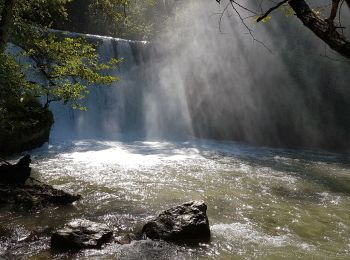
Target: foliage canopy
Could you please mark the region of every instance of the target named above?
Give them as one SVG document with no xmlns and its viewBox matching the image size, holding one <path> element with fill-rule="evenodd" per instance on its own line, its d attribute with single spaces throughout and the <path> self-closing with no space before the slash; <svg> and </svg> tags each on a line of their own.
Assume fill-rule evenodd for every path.
<svg viewBox="0 0 350 260">
<path fill-rule="evenodd" d="M 88 87 L 92 85 L 108 85 L 119 79 L 113 76 L 107 75 L 108 70 L 118 65 L 121 60 L 112 59 L 106 63 L 100 62 L 97 50 L 99 45 L 90 43 L 81 37 L 73 37 L 68 34 L 63 35 L 50 29 L 54 17 L 59 17 L 63 19 L 67 16 L 65 5 L 71 0 L 33 0 L 31 1 L 17 1 L 14 6 L 12 23 L 10 28 L 11 32 L 10 37 L 10 41 L 22 49 L 21 53 L 30 58 L 30 62 L 21 63 L 22 67 L 15 65 L 15 60 L 2 53 L 2 58 L 8 66 L 12 66 L 14 72 L 1 82 L 3 91 L 12 92 L 6 88 L 9 84 L 13 85 L 17 84 L 22 90 L 17 93 L 25 93 L 34 97 L 42 96 L 46 96 L 46 106 L 53 101 L 62 101 L 66 104 L 70 104 L 75 108 L 85 109 L 79 102 L 88 95 Z M 43 77 L 41 80 L 35 80 L 31 82 L 26 81 L 23 71 L 33 70 L 40 73 Z M 0 8 L 7 8 L 1 0 Z M 5 66 L 0 68 L 4 71 L 0 72 L 5 74 Z"/>
</svg>

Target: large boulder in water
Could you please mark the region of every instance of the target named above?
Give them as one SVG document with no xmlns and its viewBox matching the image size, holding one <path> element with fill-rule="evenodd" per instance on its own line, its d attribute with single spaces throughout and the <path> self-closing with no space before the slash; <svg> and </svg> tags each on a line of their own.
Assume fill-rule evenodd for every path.
<svg viewBox="0 0 350 260">
<path fill-rule="evenodd" d="M 113 232 L 107 225 L 93 222 L 88 220 L 82 219 L 77 219 L 68 223 L 61 229 L 56 231 L 52 234 L 51 241 L 51 247 L 54 249 L 80 249 L 95 248 L 99 248 L 105 243 L 109 241 L 113 237 Z"/>
<path fill-rule="evenodd" d="M 151 239 L 161 239 L 174 242 L 183 243 L 202 242 L 206 242 L 210 240 L 210 231 L 208 218 L 206 214 L 207 207 L 203 201 L 192 201 L 182 205 L 171 208 L 160 213 L 158 217 L 144 225 L 142 232 L 144 234 Z"/>
</svg>

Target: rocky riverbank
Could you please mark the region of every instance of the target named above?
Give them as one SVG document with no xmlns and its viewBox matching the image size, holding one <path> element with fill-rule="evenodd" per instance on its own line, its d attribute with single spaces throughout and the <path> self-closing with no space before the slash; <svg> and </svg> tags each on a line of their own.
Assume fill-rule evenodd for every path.
<svg viewBox="0 0 350 260">
<path fill-rule="evenodd" d="M 23 185 L 17 186 L 0 184 L 0 207 L 5 205 L 8 206 L 30 208 L 40 208 L 40 207 L 60 205 L 70 204 L 80 199 L 80 195 L 73 195 L 68 193 L 61 190 L 56 189 L 49 185 L 43 184 L 38 185 L 34 184 Z"/>
<path fill-rule="evenodd" d="M 36 180 L 31 177 L 31 169 L 30 165 L 31 161 L 30 156 L 26 155 L 15 164 L 11 164 L 5 161 L 0 167 L 0 206 L 7 206 L 33 208 L 41 207 L 49 205 L 60 205 L 69 204 L 80 199 L 80 195 L 73 195 L 60 190 L 58 190 L 51 186 Z"/>
</svg>

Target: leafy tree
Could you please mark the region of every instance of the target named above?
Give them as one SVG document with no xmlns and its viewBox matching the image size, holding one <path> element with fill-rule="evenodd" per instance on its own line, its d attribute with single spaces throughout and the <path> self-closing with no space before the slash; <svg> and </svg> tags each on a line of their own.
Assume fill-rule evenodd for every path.
<svg viewBox="0 0 350 260">
<path fill-rule="evenodd" d="M 41 104 L 32 95 L 32 91 L 35 86 L 27 81 L 24 74 L 14 58 L 4 54 L 0 54 L 0 154 L 5 154 L 5 155 L 21 151 L 27 148 L 32 148 L 39 144 L 35 143 L 31 143 L 27 141 L 29 136 L 38 136 L 38 133 L 47 133 L 47 138 L 51 126 L 53 122 L 52 114 L 47 110 L 42 108 Z"/>
<path fill-rule="evenodd" d="M 5 114 L 4 107 L 6 107 L 6 104 L 13 102 L 16 103 L 21 102 L 31 91 L 34 87 L 34 85 L 28 82 L 25 77 L 24 73 L 21 72 L 21 68 L 17 63 L 14 58 L 4 54 L 0 54 L 0 113 L 1 115 Z"/>
<path fill-rule="evenodd" d="M 92 85 L 108 85 L 118 80 L 117 77 L 106 75 L 106 71 L 116 66 L 122 60 L 118 59 L 112 59 L 107 63 L 100 63 L 98 54 L 94 45 L 89 43 L 82 37 L 74 38 L 66 37 L 62 34 L 61 38 L 53 34 L 49 34 L 45 37 L 40 37 L 30 41 L 23 46 L 25 50 L 24 54 L 30 57 L 34 62 L 34 69 L 40 72 L 47 79 L 42 82 L 36 82 L 36 92 L 41 96 L 46 96 L 46 107 L 53 101 L 63 101 L 65 104 L 70 103 L 75 108 L 85 109 L 80 105 L 79 101 L 85 98 L 89 92 L 88 87 Z"/>
<path fill-rule="evenodd" d="M 104 25 L 108 34 L 119 35 L 119 37 L 127 37 L 136 38 L 140 35 L 146 36 L 150 34 L 151 29 L 152 25 L 146 19 L 145 13 L 147 12 L 147 9 L 153 6 L 155 2 L 154 0 L 142 0 L 144 1 L 136 0 L 99 0 L 95 1 L 91 1 L 89 7 L 92 14 L 92 20 L 95 21 L 95 27 L 101 27 Z"/>
<path fill-rule="evenodd" d="M 57 27 L 67 30 L 71 30 L 80 32 L 111 36 L 139 40 L 150 40 L 164 25 L 164 21 L 168 15 L 167 11 L 170 5 L 169 1 L 159 0 L 74 0 L 67 4 L 68 18 L 67 22 L 61 23 L 56 19 Z M 75 10 L 81 10 L 78 12 Z"/>
<path fill-rule="evenodd" d="M 31 0 L 27 1 L 15 0 L 0 0 L 0 8 L 1 12 L 0 23 L 0 42 L 2 50 L 3 51 L 10 37 L 12 42 L 17 38 L 15 37 L 26 31 L 32 31 L 39 27 L 50 27 L 53 15 L 62 19 L 66 17 L 65 5 L 72 0 Z"/>
<path fill-rule="evenodd" d="M 0 52 L 2 53 L 4 50 L 6 46 L 10 33 L 10 28 L 13 21 L 14 12 L 15 0 L 6 0 L 2 3 L 0 3 L 1 10 L 0 29 Z"/>
<path fill-rule="evenodd" d="M 52 26 L 52 17 L 67 17 L 65 6 L 70 0 L 33 0 L 29 1 L 5 0 L 0 3 L 0 8 L 2 8 L 0 24 L 6 24 L 5 29 L 0 37 L 2 44 L 6 45 L 8 39 L 23 49 L 23 54 L 31 58 L 33 62 L 25 64 L 25 67 L 39 72 L 44 76 L 45 80 L 38 82 L 33 82 L 26 84 L 21 83 L 23 89 L 29 90 L 26 86 L 30 86 L 30 93 L 34 96 L 46 96 L 46 106 L 53 101 L 62 101 L 66 104 L 69 103 L 75 108 L 83 108 L 78 102 L 88 94 L 88 87 L 92 85 L 103 84 L 107 85 L 119 79 L 116 77 L 108 76 L 105 72 L 118 64 L 122 60 L 117 60 L 113 59 L 106 63 L 100 63 L 97 51 L 98 46 L 90 43 L 81 38 L 74 38 L 67 35 L 56 36 L 48 29 Z M 15 70 L 20 73 L 18 66 Z"/>
</svg>

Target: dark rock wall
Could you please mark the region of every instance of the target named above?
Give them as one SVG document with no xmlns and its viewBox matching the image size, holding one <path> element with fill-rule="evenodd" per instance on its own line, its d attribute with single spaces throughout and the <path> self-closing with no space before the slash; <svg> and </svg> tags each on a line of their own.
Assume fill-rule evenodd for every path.
<svg viewBox="0 0 350 260">
<path fill-rule="evenodd" d="M 7 118 L 0 123 L 0 155 L 5 156 L 39 147 L 49 140 L 51 127 L 54 121 L 52 113 L 46 108 L 42 107 L 38 101 L 31 101 L 22 105 L 15 105 L 7 109 Z"/>
</svg>

